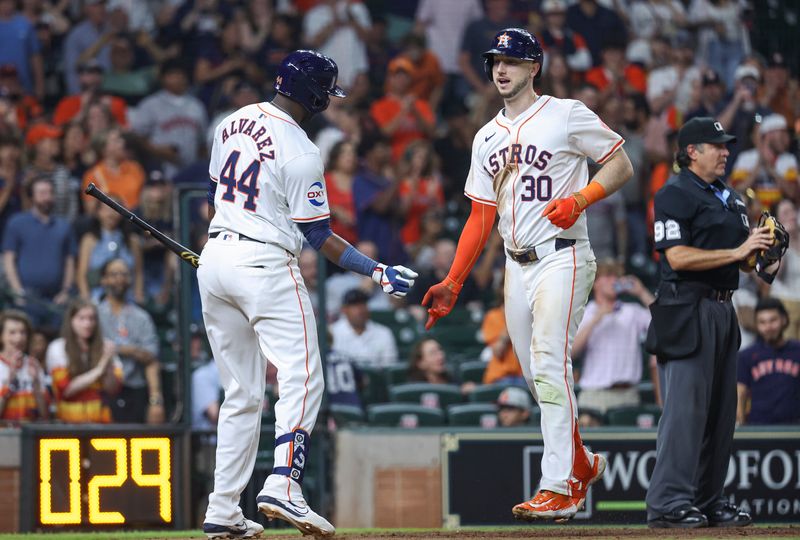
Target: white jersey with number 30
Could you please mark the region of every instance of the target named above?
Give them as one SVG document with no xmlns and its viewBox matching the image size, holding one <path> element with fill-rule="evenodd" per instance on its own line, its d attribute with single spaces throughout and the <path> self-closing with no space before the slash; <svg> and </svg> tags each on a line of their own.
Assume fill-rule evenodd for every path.
<svg viewBox="0 0 800 540">
<path fill-rule="evenodd" d="M 241 108 L 223 120 L 216 128 L 209 167 L 209 176 L 218 183 L 214 201 L 215 215 L 209 227 L 210 233 L 227 231 L 244 235 L 253 239 L 278 245 L 295 254 L 300 252 L 304 238 L 295 223 L 315 221 L 329 216 L 323 165 L 319 151 L 303 130 L 288 114 L 269 103 L 258 103 Z"/>
<path fill-rule="evenodd" d="M 509 121 L 503 111 L 479 130 L 473 141 L 471 168 L 465 187 L 465 195 L 473 200 L 498 207 L 500 233 L 508 249 L 516 250 L 534 247 L 556 237 L 581 240 L 588 239 L 585 213 L 569 230 L 562 230 L 540 215 L 551 199 L 564 198 L 586 186 L 589 180 L 588 174 L 587 157 L 601 164 L 619 149 L 625 140 L 607 126 L 580 101 L 556 98 L 542 94 L 526 112 Z M 508 179 L 493 186 L 493 178 L 509 161 L 518 165 Z"/>
</svg>

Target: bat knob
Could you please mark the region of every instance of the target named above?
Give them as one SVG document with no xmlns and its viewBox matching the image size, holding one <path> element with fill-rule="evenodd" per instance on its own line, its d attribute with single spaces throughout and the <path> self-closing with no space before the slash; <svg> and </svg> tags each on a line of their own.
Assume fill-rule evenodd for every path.
<svg viewBox="0 0 800 540">
<path fill-rule="evenodd" d="M 86 187 L 85 192 L 87 194 L 92 194 L 96 189 L 96 187 L 94 183 L 92 182 Z"/>
</svg>

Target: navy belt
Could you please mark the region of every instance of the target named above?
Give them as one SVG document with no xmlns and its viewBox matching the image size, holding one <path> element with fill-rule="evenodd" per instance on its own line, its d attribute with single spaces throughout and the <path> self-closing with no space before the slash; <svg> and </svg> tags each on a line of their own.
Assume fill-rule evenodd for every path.
<svg viewBox="0 0 800 540">
<path fill-rule="evenodd" d="M 535 247 L 522 251 L 513 251 L 508 249 L 506 250 L 509 257 L 513 260 L 521 264 L 536 262 L 548 253 L 541 256 L 538 255 Z M 554 242 L 554 249 L 547 252 L 549 253 L 573 246 L 577 243 L 575 239 L 570 239 L 556 238 Z"/>
<path fill-rule="evenodd" d="M 260 243 L 264 244 L 265 242 L 251 238 L 239 233 L 231 233 L 237 235 L 239 240 L 249 241 L 252 242 Z M 209 234 L 209 238 L 216 238 L 224 233 L 221 231 L 216 231 Z"/>
</svg>

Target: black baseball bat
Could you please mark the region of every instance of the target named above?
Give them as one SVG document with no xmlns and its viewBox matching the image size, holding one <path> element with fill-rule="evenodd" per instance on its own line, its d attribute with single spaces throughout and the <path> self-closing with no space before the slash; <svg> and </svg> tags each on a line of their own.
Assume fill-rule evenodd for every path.
<svg viewBox="0 0 800 540">
<path fill-rule="evenodd" d="M 96 187 L 94 183 L 90 183 L 85 190 L 85 193 L 97 199 L 114 210 L 135 225 L 153 236 L 171 251 L 178 255 L 184 261 L 196 268 L 199 266 L 199 256 L 194 252 L 163 233 L 148 223 L 137 216 L 129 210 L 112 199 L 100 189 Z"/>
</svg>

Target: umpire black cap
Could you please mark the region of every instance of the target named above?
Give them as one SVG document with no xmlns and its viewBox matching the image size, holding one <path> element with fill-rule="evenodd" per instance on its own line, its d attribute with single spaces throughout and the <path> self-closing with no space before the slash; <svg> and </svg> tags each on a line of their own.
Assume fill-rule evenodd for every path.
<svg viewBox="0 0 800 540">
<path fill-rule="evenodd" d="M 736 137 L 725 132 L 721 123 L 710 117 L 695 117 L 684 124 L 680 129 L 678 133 L 678 145 L 681 150 L 685 148 L 690 144 L 715 143 L 721 143 L 736 142 Z"/>
</svg>

